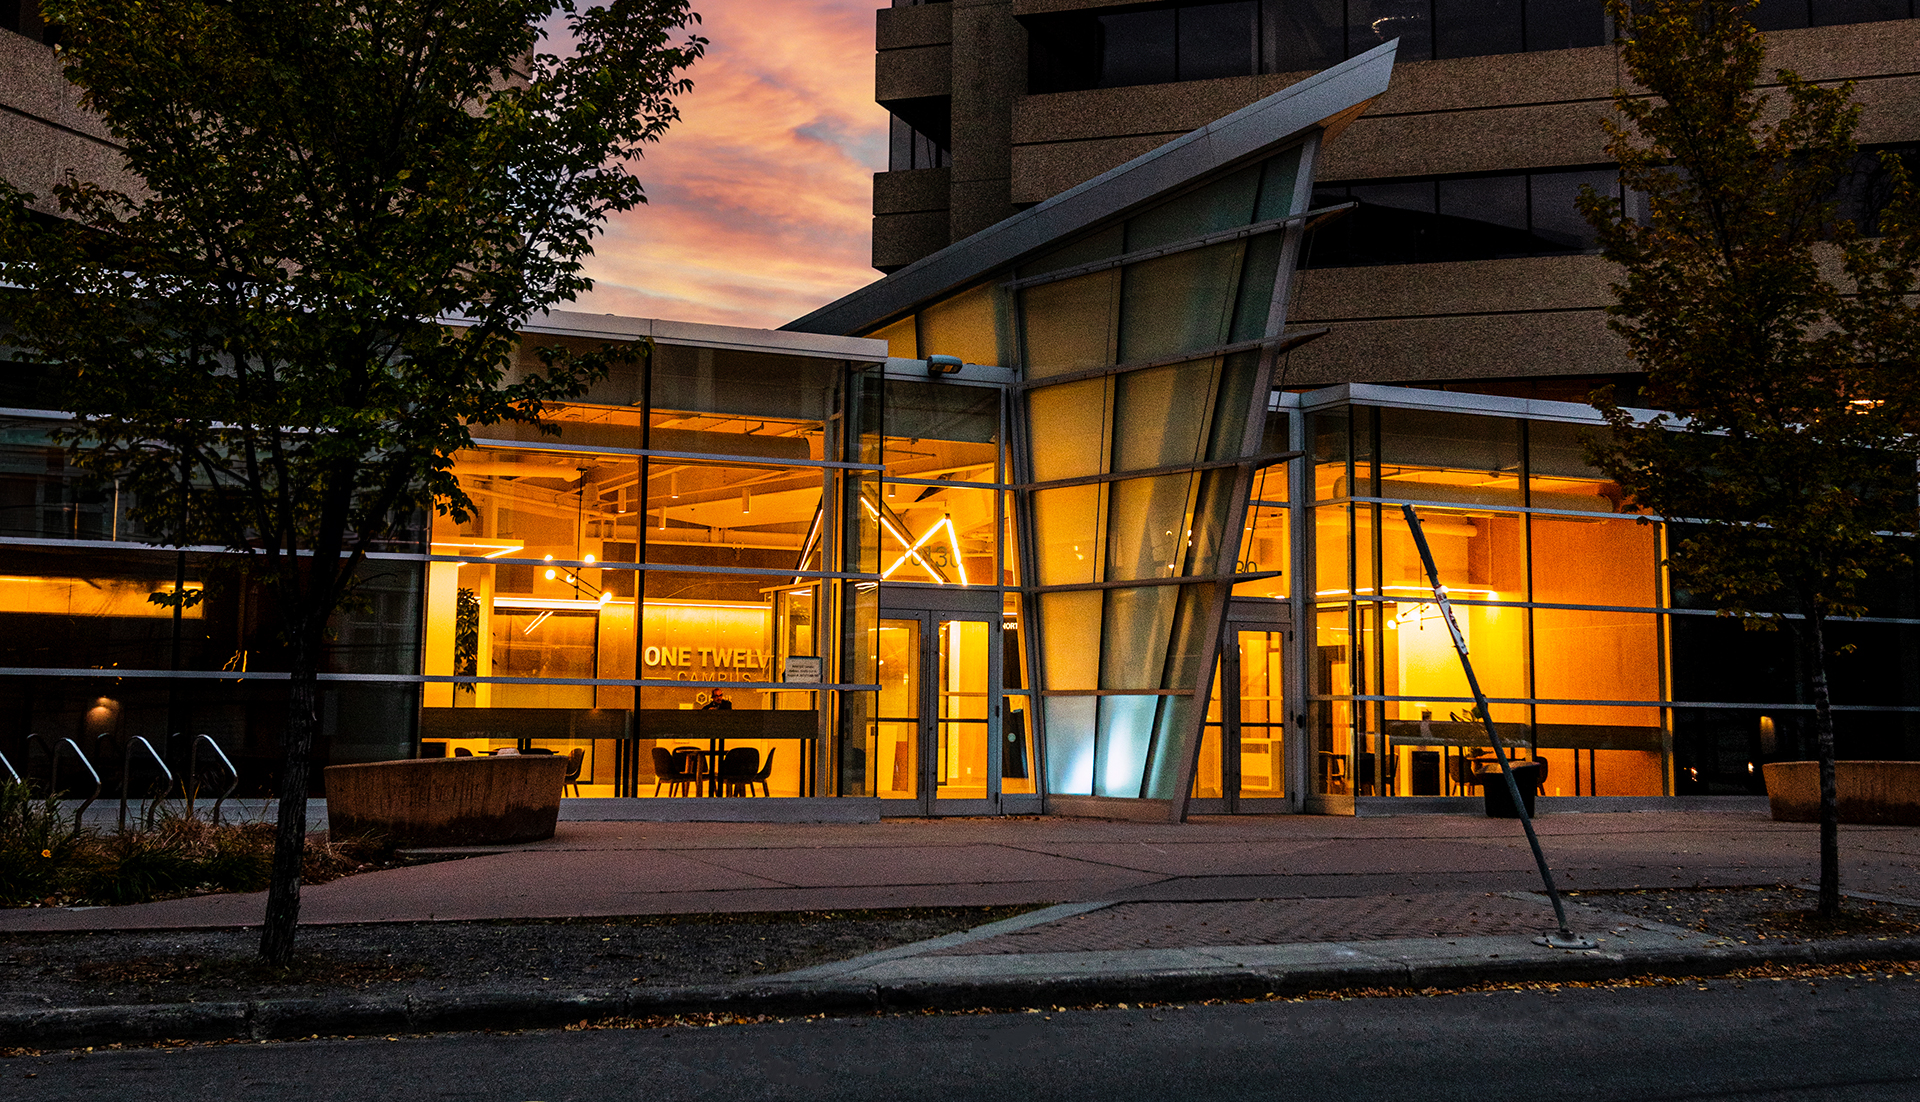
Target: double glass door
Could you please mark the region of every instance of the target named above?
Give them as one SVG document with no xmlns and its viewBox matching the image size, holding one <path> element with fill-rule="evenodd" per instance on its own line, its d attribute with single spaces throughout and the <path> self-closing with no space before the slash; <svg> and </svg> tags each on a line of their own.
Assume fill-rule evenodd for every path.
<svg viewBox="0 0 1920 1102">
<path fill-rule="evenodd" d="M 881 690 L 870 737 L 876 791 L 890 814 L 983 814 L 997 811 L 1003 753 L 999 746 L 1002 627 L 998 616 L 929 612 L 916 614 L 888 613 L 878 621 Z"/>
</svg>

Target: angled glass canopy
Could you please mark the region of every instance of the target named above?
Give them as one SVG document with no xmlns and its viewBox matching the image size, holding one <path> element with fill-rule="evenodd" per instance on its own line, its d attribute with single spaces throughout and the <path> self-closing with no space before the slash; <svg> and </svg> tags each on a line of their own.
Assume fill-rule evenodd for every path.
<svg viewBox="0 0 1920 1102">
<path fill-rule="evenodd" d="M 1390 44 L 1267 98 L 918 262 L 786 327 L 885 338 L 897 365 L 939 356 L 996 368 L 1012 392 L 1015 521 L 1034 681 L 1041 699 L 1044 781 L 1049 796 L 1162 800 L 1180 818 L 1191 785 L 1226 606 L 1233 587 L 1250 492 L 1259 469 L 1282 457 L 1267 435 L 1267 399 L 1278 354 L 1310 335 L 1285 331 L 1286 306 L 1302 234 L 1322 212 L 1309 210 L 1315 160 L 1323 142 L 1385 88 L 1394 55 Z"/>
</svg>

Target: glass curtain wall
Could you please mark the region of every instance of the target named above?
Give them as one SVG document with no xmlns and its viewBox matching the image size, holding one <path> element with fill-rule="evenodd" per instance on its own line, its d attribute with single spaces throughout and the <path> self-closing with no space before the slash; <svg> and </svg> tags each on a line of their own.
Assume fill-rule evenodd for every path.
<svg viewBox="0 0 1920 1102">
<path fill-rule="evenodd" d="M 1303 148 L 1296 147 L 1088 236 L 1023 267 L 1009 286 L 1019 322 L 1034 573 L 1028 586 L 1038 621 L 1050 791 L 1060 794 L 1168 798 L 1178 791 L 1200 735 L 1195 694 L 1212 659 L 1233 562 L 1284 552 L 1256 508 L 1254 530 L 1226 545 L 1249 495 L 1248 426 L 1277 334 L 1269 328 L 1296 244 L 1284 221 L 1304 208 Z"/>
<path fill-rule="evenodd" d="M 1486 416 L 1358 406 L 1313 415 L 1313 785 L 1326 796 L 1473 794 L 1469 774 L 1492 751 L 1399 504 L 1414 502 L 1502 738 L 1549 764 L 1545 795 L 1661 795 L 1671 790 L 1665 750 L 1666 659 L 1662 623 L 1660 529 L 1624 515 L 1621 490 L 1585 464 L 1577 425 Z"/>
<path fill-rule="evenodd" d="M 581 796 L 871 794 L 859 741 L 834 738 L 842 721 L 864 726 L 875 679 L 872 645 L 881 525 L 877 516 L 880 400 L 877 374 L 832 361 L 663 345 L 591 396 L 625 398 L 628 404 L 574 403 L 549 409 L 561 437 L 489 429 L 495 436 L 456 456 L 454 470 L 475 506 L 465 521 L 436 517 L 428 570 L 422 751 L 427 756 L 549 751 L 576 756 Z M 831 686 L 867 686 L 843 696 Z"/>
<path fill-rule="evenodd" d="M 1638 523 L 1619 487 L 1587 465 L 1581 438 L 1594 426 L 1514 417 L 1350 405 L 1311 413 L 1310 515 L 1311 640 L 1304 646 L 1311 689 L 1309 779 L 1315 796 L 1471 795 L 1468 776 L 1491 751 L 1401 513 L 1401 502 L 1415 503 L 1502 736 L 1548 765 L 1546 796 L 1624 796 L 1762 793 L 1761 765 L 1812 757 L 1812 710 L 1791 621 L 1780 631 L 1748 631 L 1684 589 L 1671 589 L 1659 565 L 1675 525 Z M 1834 622 L 1828 637 L 1838 750 L 1842 758 L 1905 760 L 1920 757 L 1920 681 L 1911 658 L 1920 639 L 1920 583 L 1912 568 L 1875 581 L 1866 617 Z"/>
<path fill-rule="evenodd" d="M 212 738 L 240 773 L 238 795 L 264 795 L 276 790 L 286 705 L 287 664 L 272 593 L 251 572 L 247 558 L 210 549 L 152 547 L 134 512 L 133 494 L 73 467 L 50 433 L 63 422 L 22 412 L 0 421 L 0 642 L 0 751 L 20 772 L 44 781 L 53 766 L 48 748 L 72 738 L 113 788 L 133 737 L 143 737 L 183 776 L 197 735 Z M 321 661 L 321 725 L 314 757 L 324 764 L 383 760 L 412 754 L 418 690 L 422 533 L 405 528 L 363 566 L 357 598 L 334 617 Z M 155 601 L 183 591 L 198 598 L 180 609 Z M 68 755 L 59 766 L 67 783 L 83 771 Z M 135 777 L 134 792 L 158 776 L 157 767 Z"/>
</svg>

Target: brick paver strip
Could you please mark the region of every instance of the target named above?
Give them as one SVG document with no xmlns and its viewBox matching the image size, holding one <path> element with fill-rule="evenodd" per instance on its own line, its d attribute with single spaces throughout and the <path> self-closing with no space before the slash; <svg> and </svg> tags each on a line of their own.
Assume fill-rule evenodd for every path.
<svg viewBox="0 0 1920 1102">
<path fill-rule="evenodd" d="M 1542 905 L 1484 893 L 1454 892 L 1365 898 L 1291 899 L 1182 903 L 1126 903 L 1049 924 L 937 951 L 928 955 L 1006 954 L 1362 941 L 1415 937 L 1483 936 L 1545 933 L 1551 925 L 1551 911 Z"/>
</svg>

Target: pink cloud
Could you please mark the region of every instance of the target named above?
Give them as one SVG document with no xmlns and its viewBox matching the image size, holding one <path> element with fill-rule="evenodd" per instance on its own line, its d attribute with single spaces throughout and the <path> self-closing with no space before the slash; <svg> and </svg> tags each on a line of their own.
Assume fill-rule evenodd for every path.
<svg viewBox="0 0 1920 1102">
<path fill-rule="evenodd" d="M 710 46 L 691 72 L 695 89 L 679 101 L 682 119 L 633 169 L 649 193 L 649 203 L 610 222 L 588 267 L 597 285 L 575 309 L 747 326 L 777 326 L 879 277 L 870 266 L 871 174 L 886 167 L 887 114 L 872 102 L 874 0 L 696 0 Z"/>
</svg>

